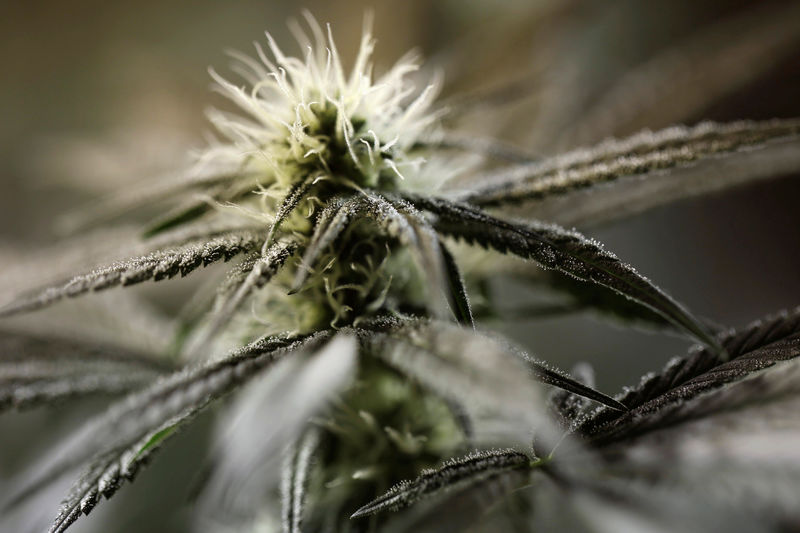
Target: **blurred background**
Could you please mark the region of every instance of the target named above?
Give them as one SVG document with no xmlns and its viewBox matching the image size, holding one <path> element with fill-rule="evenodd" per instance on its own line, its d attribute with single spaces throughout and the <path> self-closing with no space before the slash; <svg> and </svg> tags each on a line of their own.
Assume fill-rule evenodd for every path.
<svg viewBox="0 0 800 533">
<path fill-rule="evenodd" d="M 703 119 L 726 120 L 800 116 L 800 12 L 795 1 L 688 0 L 528 1 L 427 0 L 319 2 L 303 4 L 321 21 L 331 23 L 340 52 L 351 59 L 358 44 L 365 9 L 375 10 L 376 66 L 386 68 L 412 47 L 427 59 L 421 77 L 444 73 L 443 98 L 469 102 L 458 95 L 490 92 L 494 100 L 458 122 L 464 133 L 498 137 L 538 155 L 549 155 L 604 139 Z M 27 2 L 7 0 L 0 7 L 0 273 L 20 257 L 64 240 L 63 215 L 132 182 L 184 167 L 190 149 L 204 146 L 203 134 L 210 129 L 202 111 L 221 100 L 209 91 L 208 66 L 228 75 L 226 48 L 249 52 L 267 29 L 285 49 L 296 52 L 286 19 L 300 16 L 300 6 L 291 0 L 217 2 L 212 0 Z M 697 313 L 722 324 L 739 327 L 760 316 L 800 304 L 800 185 L 793 175 L 679 202 L 616 223 L 584 229 Z M 687 340 L 621 328 L 590 315 L 501 324 L 502 329 L 538 356 L 566 368 L 583 359 L 595 364 L 599 388 L 610 393 L 686 350 Z M 150 474 L 96 511 L 98 517 L 78 523 L 73 531 L 104 531 L 104 517 L 123 512 L 122 531 L 181 531 L 187 524 L 166 510 L 183 503 L 201 453 L 191 441 L 203 438 L 202 424 L 179 438 L 157 461 L 183 466 Z M 74 411 L 48 410 L 0 416 L 0 481 L 6 482 L 22 462 L 49 446 L 60 431 L 103 404 L 87 402 Z M 176 289 L 142 288 L 145 296 L 162 296 Z"/>
</svg>

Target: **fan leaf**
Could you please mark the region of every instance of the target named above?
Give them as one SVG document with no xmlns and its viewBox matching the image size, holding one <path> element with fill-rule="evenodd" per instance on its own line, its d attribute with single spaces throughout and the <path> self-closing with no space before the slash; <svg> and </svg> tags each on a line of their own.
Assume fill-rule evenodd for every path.
<svg viewBox="0 0 800 533">
<path fill-rule="evenodd" d="M 96 500 L 97 491 L 109 497 L 116 491 L 122 479 L 132 477 L 143 463 L 169 437 L 213 402 L 233 390 L 288 353 L 318 344 L 331 335 L 327 331 L 313 335 L 304 337 L 271 337 L 258 340 L 219 361 L 173 374 L 111 406 L 105 414 L 90 421 L 32 472 L 11 505 L 50 480 L 78 465 L 85 464 L 84 472 L 71 489 L 51 529 L 52 533 L 64 531 L 81 512 L 91 509 L 85 502 Z"/>
<path fill-rule="evenodd" d="M 658 426 L 663 417 L 661 413 L 680 406 L 692 398 L 723 387 L 782 361 L 792 359 L 800 355 L 800 309 L 754 324 L 738 333 L 731 333 L 722 338 L 722 344 L 731 358 L 727 360 L 706 349 L 696 351 L 683 358 L 672 360 L 661 373 L 645 376 L 639 386 L 627 392 L 620 400 L 629 407 L 630 411 L 622 414 L 600 411 L 580 426 L 579 431 L 598 443 L 609 442 Z"/>
<path fill-rule="evenodd" d="M 252 250 L 263 242 L 263 235 L 249 230 L 229 233 L 206 240 L 191 243 L 170 249 L 160 250 L 141 256 L 99 267 L 87 273 L 76 276 L 62 283 L 55 284 L 26 293 L 0 309 L 0 317 L 31 311 L 51 304 L 61 299 L 75 297 L 91 291 L 98 291 L 121 285 L 126 286 L 149 280 L 158 281 L 178 275 L 185 276 L 200 267 L 222 260 L 226 261 L 240 253 Z"/>
<path fill-rule="evenodd" d="M 614 428 L 607 427 L 602 429 L 601 441 L 616 440 L 623 435 L 626 439 L 678 424 L 686 424 L 716 416 L 734 418 L 737 411 L 750 413 L 756 417 L 762 409 L 763 421 L 767 421 L 770 404 L 792 399 L 788 404 L 796 407 L 800 396 L 800 367 L 796 359 L 800 354 L 800 332 L 788 338 L 774 342 L 719 366 L 697 377 L 619 418 L 614 424 Z M 784 411 L 782 418 L 778 412 L 770 414 L 784 429 L 800 432 L 800 427 L 795 423 L 789 423 Z"/>
<path fill-rule="evenodd" d="M 120 348 L 63 339 L 39 337 L 21 333 L 1 332 L 0 337 L 0 412 L 9 408 L 20 408 L 52 403 L 66 398 L 93 394 L 115 394 L 127 392 L 147 385 L 168 371 L 169 366 L 152 358 Z"/>
<path fill-rule="evenodd" d="M 436 469 L 424 471 L 413 481 L 400 483 L 383 495 L 362 507 L 352 514 L 350 518 L 358 518 L 378 513 L 387 510 L 396 510 L 410 506 L 423 499 L 448 491 L 468 488 L 470 486 L 511 470 L 528 468 L 532 467 L 532 460 L 526 455 L 509 449 L 477 452 L 461 458 L 453 459 Z"/>
<path fill-rule="evenodd" d="M 493 207 L 556 196 L 618 180 L 627 176 L 651 176 L 674 168 L 695 164 L 709 158 L 718 159 L 745 149 L 756 149 L 771 141 L 784 140 L 798 140 L 800 132 L 800 119 L 760 121 L 743 121 L 724 124 L 705 122 L 693 127 L 676 126 L 657 132 L 645 131 L 621 141 L 613 140 L 602 143 L 595 148 L 579 150 L 531 165 L 517 168 L 483 179 L 491 184 L 470 191 L 462 199 L 480 207 Z"/>
<path fill-rule="evenodd" d="M 725 363 L 726 359 L 717 352 L 704 348 L 691 350 L 686 356 L 673 358 L 661 372 L 645 374 L 638 385 L 628 389 L 619 400 L 631 409 L 636 409 L 667 394 L 670 390 L 677 388 Z M 720 342 L 731 361 L 763 346 L 786 339 L 800 330 L 800 307 L 790 312 L 785 311 L 755 322 L 738 331 L 731 331 L 720 337 Z M 593 426 L 602 424 L 617 417 L 618 413 L 600 412 L 588 424 Z"/>
<path fill-rule="evenodd" d="M 702 498 L 704 505 L 714 503 L 734 509 L 746 509 L 748 516 L 770 525 L 769 531 L 786 529 L 776 525 L 796 524 L 800 518 L 796 496 L 800 486 L 800 452 L 797 443 L 800 438 L 800 423 L 796 415 L 800 403 L 800 331 L 792 335 L 760 347 L 697 377 L 634 410 L 631 418 L 624 416 L 600 428 L 588 438 L 607 463 L 606 468 L 622 479 L 645 479 L 660 486 L 674 487 L 691 497 Z"/>
<path fill-rule="evenodd" d="M 656 312 L 706 345 L 720 349 L 713 335 L 681 305 L 630 266 L 602 248 L 600 244 L 576 232 L 567 230 L 558 226 L 539 223 L 520 224 L 508 222 L 495 218 L 468 205 L 455 203 L 440 199 L 413 197 L 410 201 L 438 216 L 436 227 L 441 232 L 466 241 L 537 261 L 542 267 L 557 270 L 583 281 L 592 282 L 610 289 Z"/>
</svg>

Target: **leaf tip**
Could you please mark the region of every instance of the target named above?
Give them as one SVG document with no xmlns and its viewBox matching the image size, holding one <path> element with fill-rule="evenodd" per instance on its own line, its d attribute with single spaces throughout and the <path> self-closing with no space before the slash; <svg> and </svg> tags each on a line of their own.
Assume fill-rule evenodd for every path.
<svg viewBox="0 0 800 533">
<path fill-rule="evenodd" d="M 363 506 L 350 515 L 349 519 L 356 519 L 365 517 L 374 514 L 375 510 L 373 504 L 368 504 Z"/>
<path fill-rule="evenodd" d="M 622 412 L 629 412 L 630 410 L 626 405 L 610 397 L 608 397 L 605 405 L 610 408 Z"/>
</svg>

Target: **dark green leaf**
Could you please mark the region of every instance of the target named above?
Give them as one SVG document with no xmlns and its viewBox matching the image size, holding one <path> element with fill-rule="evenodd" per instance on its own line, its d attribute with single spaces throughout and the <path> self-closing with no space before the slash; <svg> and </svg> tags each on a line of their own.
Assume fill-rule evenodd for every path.
<svg viewBox="0 0 800 533">
<path fill-rule="evenodd" d="M 673 359 L 661 373 L 645 376 L 639 386 L 629 391 L 620 399 L 631 411 L 621 414 L 601 411 L 581 425 L 579 431 L 598 442 L 606 442 L 658 425 L 664 411 L 680 405 L 694 397 L 744 378 L 751 374 L 785 360 L 800 356 L 800 309 L 793 312 L 758 322 L 738 333 L 732 333 L 722 338 L 722 345 L 730 356 L 730 360 L 720 357 L 718 353 L 704 349 L 694 351 L 685 357 Z"/>
<path fill-rule="evenodd" d="M 592 405 L 591 401 L 582 395 L 562 389 L 559 389 L 552 392 L 548 399 L 548 403 L 552 410 L 554 415 L 567 430 L 572 430 L 582 418 Z M 595 389 L 595 384 L 594 371 L 590 364 L 584 363 L 579 363 L 570 371 L 575 380 L 583 385 Z"/>
<path fill-rule="evenodd" d="M 527 455 L 511 450 L 478 451 L 463 458 L 452 459 L 437 469 L 425 471 L 413 481 L 400 483 L 383 495 L 357 510 L 350 518 L 358 518 L 388 510 L 395 510 L 412 505 L 421 500 L 445 491 L 463 489 L 509 470 L 530 468 L 533 462 Z"/>
<path fill-rule="evenodd" d="M 469 300 L 461 273 L 454 258 L 444 243 L 440 243 L 440 249 L 444 264 L 447 277 L 449 290 L 447 291 L 448 301 L 456 317 L 460 323 L 474 327 L 474 322 Z"/>
<path fill-rule="evenodd" d="M 561 389 L 595 401 L 612 409 L 623 412 L 628 410 L 625 405 L 593 388 L 586 385 L 550 367 L 541 361 L 535 361 L 529 358 L 529 363 L 536 378 L 543 383 L 557 387 Z"/>
<path fill-rule="evenodd" d="M 507 222 L 493 217 L 468 205 L 455 203 L 440 199 L 413 197 L 410 201 L 438 216 L 437 229 L 446 234 L 501 251 L 537 261 L 542 267 L 554 269 L 584 281 L 589 281 L 608 288 L 658 313 L 681 329 L 687 332 L 705 344 L 719 349 L 718 343 L 705 325 L 695 318 L 681 305 L 630 266 L 602 248 L 600 244 L 576 232 L 567 230 L 558 226 L 539 223 L 524 224 Z"/>
</svg>

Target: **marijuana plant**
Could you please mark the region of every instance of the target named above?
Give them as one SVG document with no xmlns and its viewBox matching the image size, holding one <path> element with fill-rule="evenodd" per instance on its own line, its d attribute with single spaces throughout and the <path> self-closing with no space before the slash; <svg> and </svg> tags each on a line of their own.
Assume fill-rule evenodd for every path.
<svg viewBox="0 0 800 533">
<path fill-rule="evenodd" d="M 374 41 L 367 23 L 353 68 L 345 70 L 331 34 L 307 14 L 305 30 L 294 27 L 303 55 L 289 56 L 267 35 L 268 51 L 256 44 L 257 58 L 234 53 L 234 71 L 245 81 L 242 87 L 211 71 L 217 90 L 240 108 L 238 114 L 215 110 L 210 116 L 220 135 L 183 178 L 121 195 L 91 212 L 91 220 L 107 221 L 127 211 L 159 209 L 134 253 L 18 295 L 0 310 L 3 317 L 29 312 L 90 292 L 187 275 L 214 262 L 235 262 L 211 292 L 200 290 L 181 316 L 181 326 L 160 354 L 143 354 L 125 348 L 9 330 L 3 334 L 0 367 L 0 409 L 31 407 L 94 394 L 126 394 L 30 468 L 4 501 L 7 512 L 36 498 L 54 479 L 72 472 L 75 478 L 49 531 L 60 533 L 127 482 L 182 428 L 213 407 L 218 417 L 209 464 L 197 487 L 197 529 L 212 531 L 400 531 L 519 528 L 584 526 L 598 531 L 789 528 L 800 523 L 794 490 L 800 478 L 797 417 L 790 414 L 800 398 L 800 311 L 783 312 L 735 332 L 705 322 L 595 240 L 562 226 L 533 219 L 558 208 L 558 220 L 571 224 L 610 219 L 680 197 L 800 170 L 800 119 L 704 123 L 639 134 L 540 161 L 499 142 L 461 137 L 446 125 L 447 108 L 436 104 L 438 81 L 419 89 L 410 79 L 418 63 L 409 55 L 378 77 L 370 64 Z M 502 271 L 560 290 L 579 304 L 686 335 L 699 345 L 614 398 L 597 390 L 587 365 L 566 374 L 475 324 L 496 309 L 485 281 Z M 462 268 L 475 253 L 491 254 L 493 273 Z"/>
</svg>

